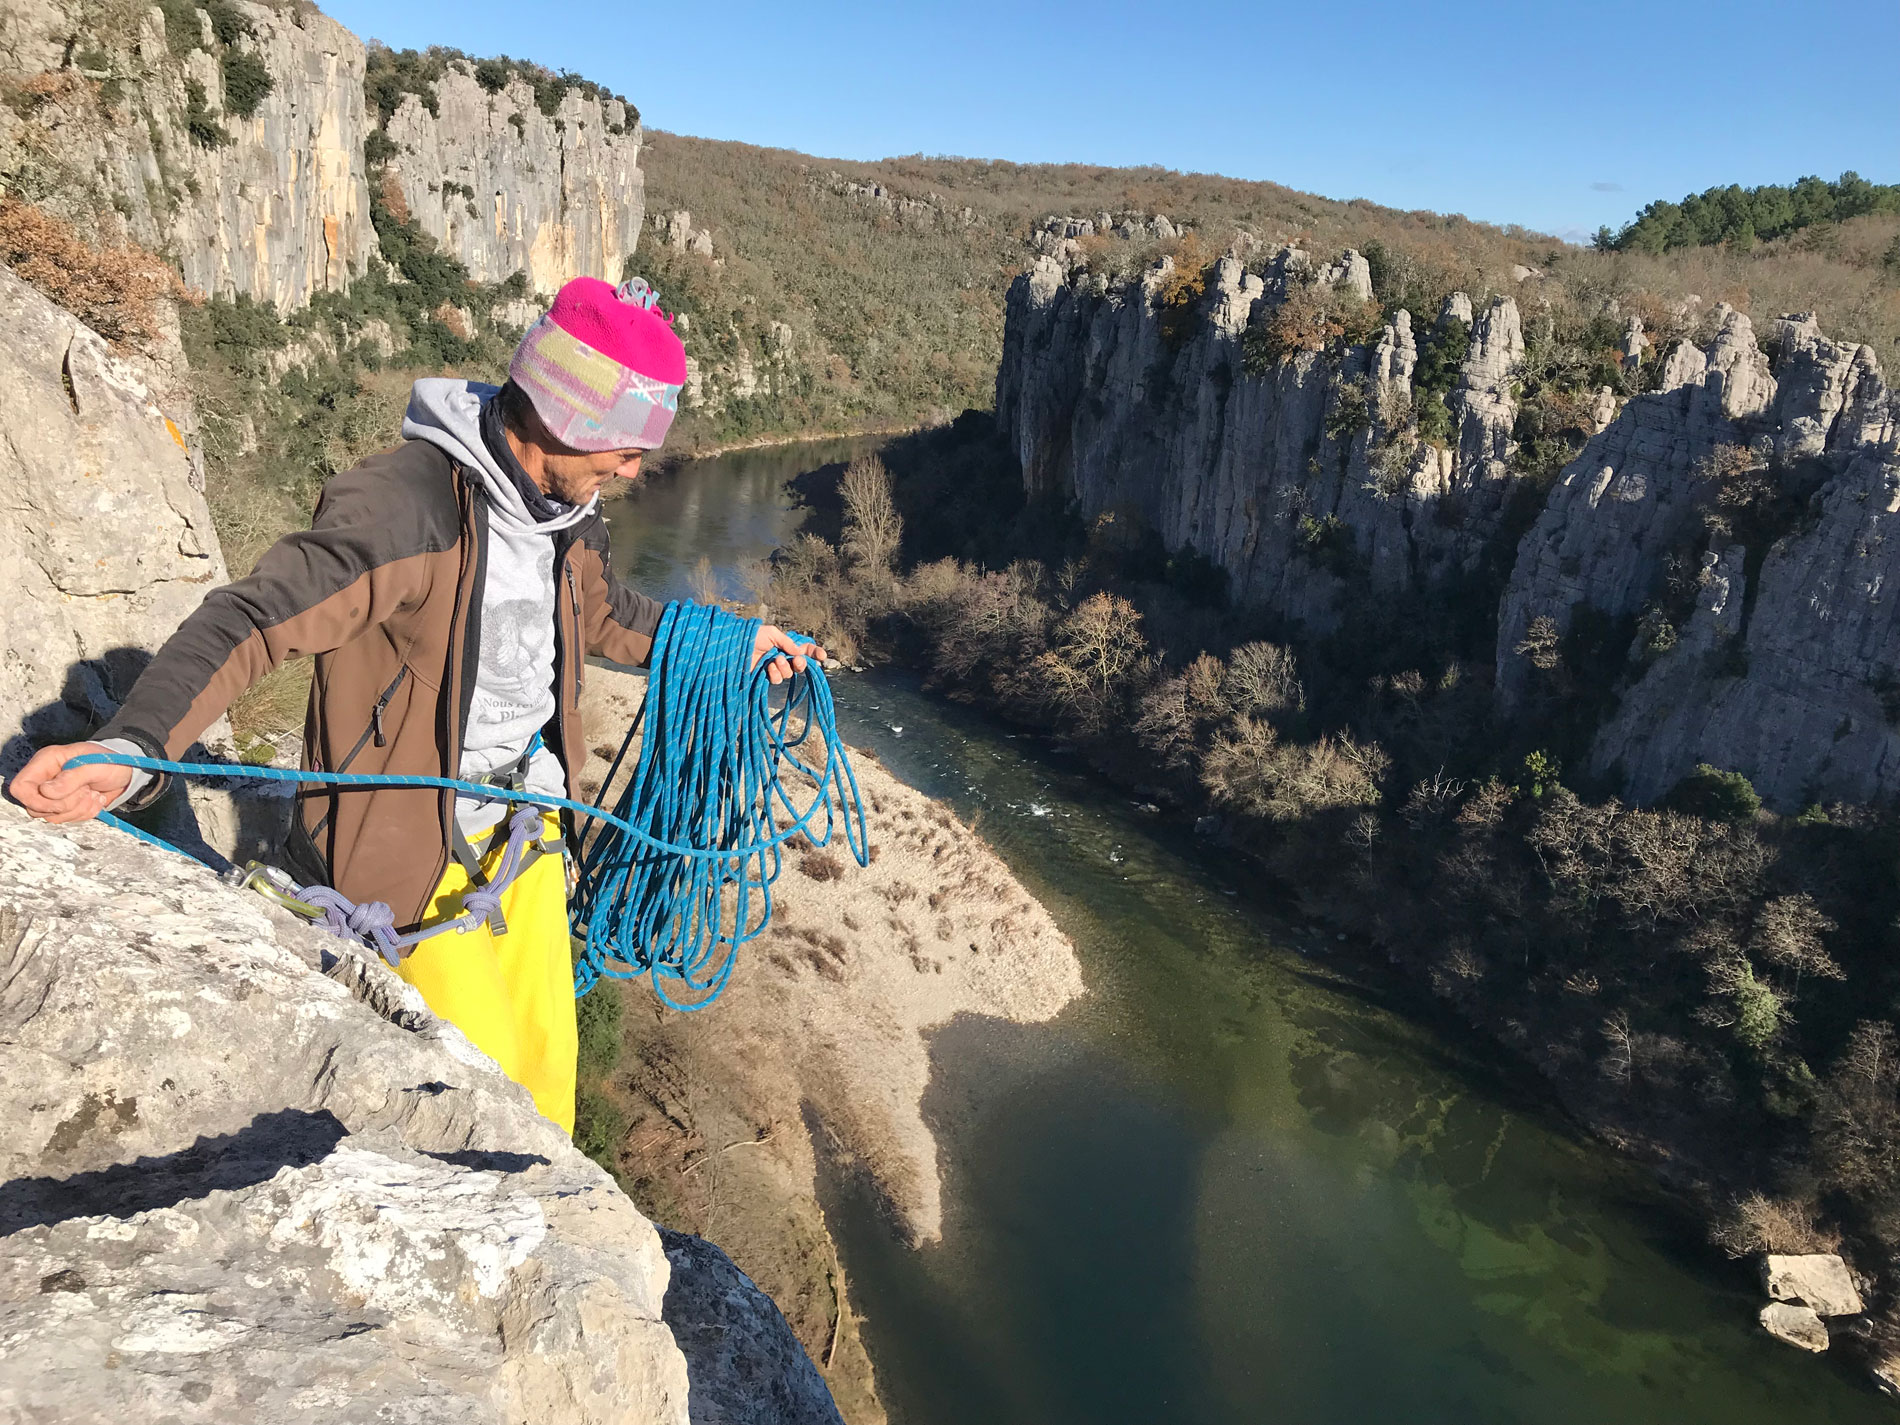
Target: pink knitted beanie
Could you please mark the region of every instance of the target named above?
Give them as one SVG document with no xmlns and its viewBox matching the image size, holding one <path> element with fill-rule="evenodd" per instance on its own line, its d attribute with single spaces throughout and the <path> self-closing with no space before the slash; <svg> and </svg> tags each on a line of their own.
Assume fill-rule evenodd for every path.
<svg viewBox="0 0 1900 1425">
<path fill-rule="evenodd" d="M 526 331 L 511 361 L 508 375 L 527 395 L 552 436 L 571 449 L 590 452 L 659 448 L 671 425 L 686 376 L 685 351 L 668 318 L 657 309 L 657 295 L 636 279 L 618 290 L 597 278 L 581 277 L 568 282 L 557 295 L 550 310 Z"/>
</svg>

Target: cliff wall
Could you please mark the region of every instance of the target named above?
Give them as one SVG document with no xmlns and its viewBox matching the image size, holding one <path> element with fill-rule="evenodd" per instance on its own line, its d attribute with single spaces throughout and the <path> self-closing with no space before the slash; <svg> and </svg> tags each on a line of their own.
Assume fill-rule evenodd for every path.
<svg viewBox="0 0 1900 1425">
<path fill-rule="evenodd" d="M 107 238 L 121 234 L 176 259 L 189 286 L 212 295 L 247 295 L 286 311 L 302 307 L 318 292 L 342 290 L 365 271 L 375 246 L 364 174 L 364 49 L 357 37 L 313 9 L 234 2 L 247 32 L 221 41 L 205 11 L 168 33 L 165 14 L 155 7 L 106 10 L 74 3 L 0 0 L 0 80 L 11 101 L 0 109 L 0 164 L 14 193 L 90 225 Z M 248 118 L 231 113 L 224 97 L 223 63 L 234 53 L 259 60 L 272 81 Z"/>
<path fill-rule="evenodd" d="M 435 86 L 438 113 L 432 115 L 416 95 L 406 97 L 385 126 L 399 152 L 386 167 L 414 221 L 478 280 L 494 282 L 525 271 L 531 291 L 550 294 L 575 275 L 590 275 L 617 282 L 638 240 L 644 215 L 644 178 L 638 165 L 642 131 L 623 103 L 568 91 L 551 116 L 538 108 L 532 88 L 517 76 L 492 95 L 453 63 Z"/>
<path fill-rule="evenodd" d="M 1745 773 L 1773 807 L 1793 811 L 1815 800 L 1865 801 L 1900 794 L 1900 623 L 1894 620 L 1887 532 L 1900 505 L 1895 397 L 1869 347 L 1827 340 L 1810 317 L 1781 318 L 1759 334 L 1746 315 L 1716 307 L 1701 343 L 1683 339 L 1645 368 L 1646 390 L 1625 400 L 1597 391 L 1586 444 L 1545 493 L 1520 462 L 1516 432 L 1525 344 L 1517 300 L 1499 296 L 1478 312 L 1455 293 L 1430 326 L 1399 310 L 1363 341 L 1335 338 L 1289 351 L 1280 337 L 1290 302 L 1356 303 L 1372 294 L 1355 253 L 1324 268 L 1286 250 L 1256 271 L 1222 258 L 1187 304 L 1169 258 L 1124 285 L 1045 256 L 1012 284 L 996 407 L 1031 492 L 1075 501 L 1086 518 L 1126 510 L 1148 521 L 1171 548 L 1195 550 L 1226 570 L 1235 599 L 1328 633 L 1353 597 L 1422 598 L 1476 590 L 1497 601 L 1496 694 L 1499 715 L 1515 717 L 1586 612 L 1629 653 L 1576 673 L 1608 685 L 1611 707 L 1591 751 L 1591 770 L 1639 800 L 1660 798 L 1701 761 Z M 1420 350 L 1462 322 L 1470 332 L 1443 400 L 1451 421 L 1427 436 L 1421 426 Z"/>
<path fill-rule="evenodd" d="M 835 1425 L 839 1417 L 819 1376 L 775 1306 L 709 1242 L 656 1228 L 493 1063 L 382 967 L 190 862 L 97 824 L 54 830 L 0 805 L 0 1104 L 13 1128 L 0 1155 L 0 1322 L 11 1368 L 0 1374 L 0 1416 L 48 1421 L 282 1419 L 310 1413 L 335 1422 L 401 1419 L 635 1425 L 711 1420 Z"/>
<path fill-rule="evenodd" d="M 313 8 L 233 1 L 214 18 L 205 10 L 85 6 L 74 0 L 0 0 L 0 169 L 9 192 L 61 213 L 108 242 L 127 238 L 175 259 L 188 286 L 211 295 L 248 296 L 288 313 L 365 275 L 378 252 L 364 148 L 378 116 L 366 107 L 363 41 Z M 644 216 L 639 125 L 623 103 L 569 90 L 549 115 L 518 76 L 492 95 L 477 84 L 466 61 L 454 61 L 433 87 L 434 111 L 409 94 L 386 125 L 397 150 L 378 179 L 383 195 L 484 282 L 525 272 L 532 291 L 548 293 L 584 273 L 618 281 Z"/>
<path fill-rule="evenodd" d="M 1503 298 L 1474 318 L 1469 303 L 1454 298 L 1438 320 L 1469 327 L 1469 350 L 1447 399 L 1454 434 L 1443 446 L 1407 434 L 1418 348 L 1413 319 L 1402 311 L 1369 342 L 1265 363 L 1249 355 L 1249 342 L 1309 264 L 1304 254 L 1288 250 L 1262 275 L 1230 257 L 1218 261 L 1185 331 L 1161 303 L 1175 269 L 1167 258 L 1125 288 L 1043 257 L 1011 286 L 997 393 L 998 419 L 1016 447 L 1030 492 L 1074 499 L 1086 518 L 1123 509 L 1139 513 L 1171 547 L 1196 550 L 1227 571 L 1233 596 L 1325 631 L 1336 624 L 1344 597 L 1356 581 L 1386 593 L 1407 593 L 1474 565 L 1504 514 L 1514 403 L 1507 376 L 1524 348 L 1517 306 Z M 1372 296 L 1365 261 L 1351 253 L 1314 275 L 1315 283 L 1361 303 Z"/>
</svg>

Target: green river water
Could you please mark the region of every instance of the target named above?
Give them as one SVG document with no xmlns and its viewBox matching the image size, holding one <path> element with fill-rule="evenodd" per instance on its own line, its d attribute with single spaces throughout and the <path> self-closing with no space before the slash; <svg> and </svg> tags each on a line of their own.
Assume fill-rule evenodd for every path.
<svg viewBox="0 0 1900 1425">
<path fill-rule="evenodd" d="M 1638 1170 L 1571 1129 L 1514 1067 L 1379 975 L 1354 970 L 1360 953 L 1276 915 L 1271 893 L 1237 865 L 1141 810 L 1044 744 L 922 692 L 910 678 L 874 673 L 832 679 L 845 735 L 971 821 L 1077 943 L 1089 992 L 1050 1025 L 1023 1027 L 967 1016 L 936 1033 L 926 1113 L 937 1133 L 947 1201 L 943 1242 L 910 1251 L 847 1184 L 829 1184 L 825 1203 L 888 1408 L 897 1425 L 1061 1425 L 1102 1422 L 1466 1425 L 1777 1425 L 1891 1421 L 1894 1409 L 1834 1359 L 1805 1357 L 1761 1334 L 1749 1276 L 1701 1246 L 1697 1226 Z M 658 597 L 679 597 L 701 553 L 729 572 L 790 536 L 798 519 L 782 489 L 786 478 L 866 445 L 843 442 L 737 453 L 683 465 L 611 507 L 621 572 Z"/>
</svg>

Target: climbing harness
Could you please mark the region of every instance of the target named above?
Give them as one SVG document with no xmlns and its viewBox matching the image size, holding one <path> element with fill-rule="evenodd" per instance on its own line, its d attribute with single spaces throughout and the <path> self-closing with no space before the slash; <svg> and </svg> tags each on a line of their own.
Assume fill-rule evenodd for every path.
<svg viewBox="0 0 1900 1425">
<path fill-rule="evenodd" d="M 839 828 L 859 865 L 870 862 L 861 795 L 836 723 L 829 687 L 815 661 L 786 683 L 783 703 L 774 711 L 763 666 L 749 667 L 760 620 L 741 618 L 711 606 L 676 601 L 665 608 L 654 638 L 647 698 L 625 737 L 599 795 L 605 798 L 645 721 L 647 727 L 631 777 L 612 808 L 527 791 L 516 776 L 481 783 L 446 777 L 318 772 L 232 764 L 190 763 L 112 753 L 85 754 L 66 765 L 112 764 L 183 776 L 236 778 L 343 787 L 440 788 L 473 798 L 519 804 L 508 820 L 508 843 L 492 878 L 465 893 L 457 919 L 398 935 L 393 910 L 382 902 L 355 903 L 328 886 L 300 886 L 282 871 L 255 863 L 224 875 L 317 924 L 378 951 L 392 966 L 424 938 L 501 923 L 500 898 L 539 853 L 543 808 L 570 812 L 578 819 L 581 871 L 570 905 L 570 929 L 583 948 L 574 972 L 577 998 L 601 978 L 648 976 L 661 1001 L 680 1010 L 703 1008 L 719 996 L 730 975 L 738 946 L 760 935 L 768 922 L 784 844 L 796 837 L 822 847 Z M 784 784 L 787 768 L 813 783 L 813 800 L 801 810 Z M 179 848 L 109 813 L 99 819 L 167 851 Z M 815 732 L 824 752 L 822 764 L 800 754 Z"/>
</svg>

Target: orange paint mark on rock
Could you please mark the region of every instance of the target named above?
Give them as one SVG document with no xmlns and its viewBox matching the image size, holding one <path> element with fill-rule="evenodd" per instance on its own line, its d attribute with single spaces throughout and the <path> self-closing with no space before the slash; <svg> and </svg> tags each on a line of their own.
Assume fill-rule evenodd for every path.
<svg viewBox="0 0 1900 1425">
<path fill-rule="evenodd" d="M 187 446 L 179 429 L 170 418 L 163 418 L 166 429 L 181 450 L 186 450 Z"/>
</svg>

